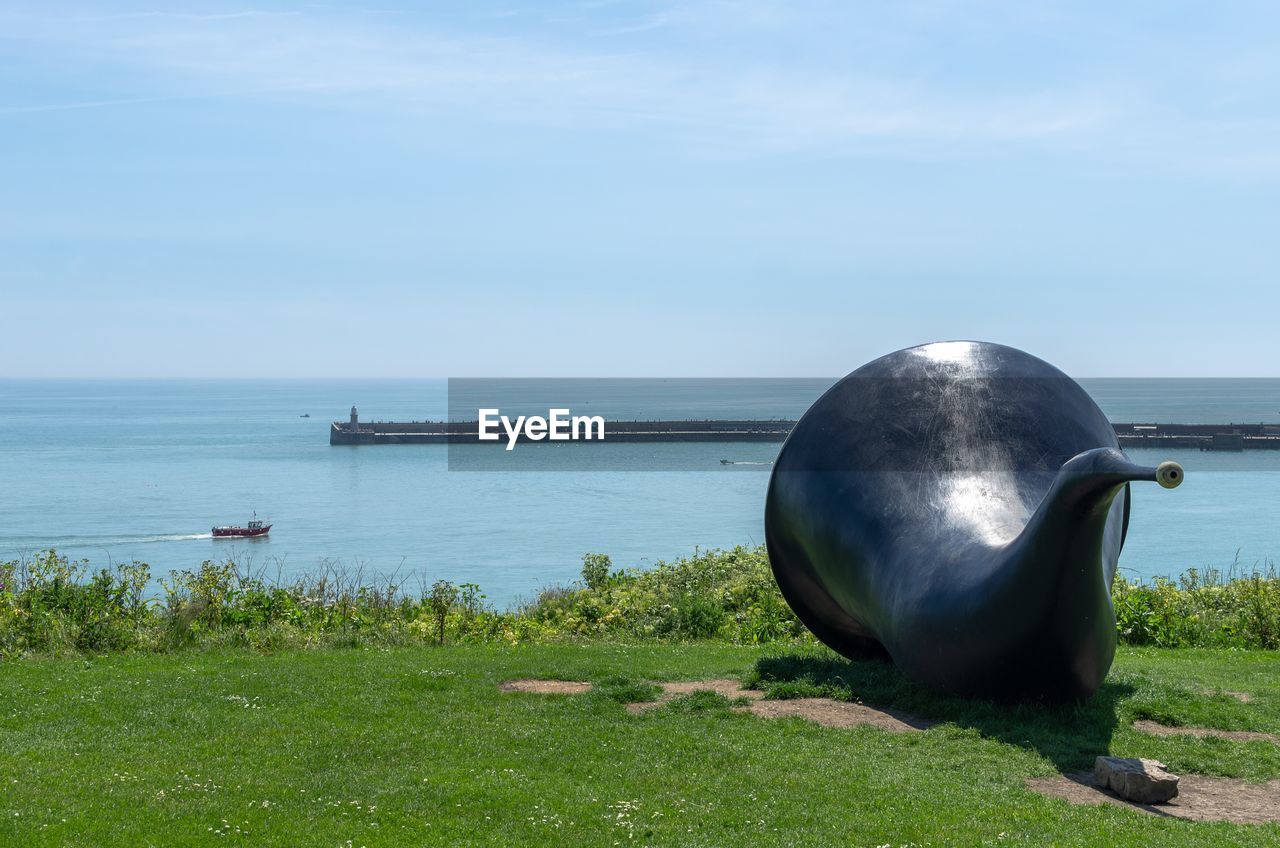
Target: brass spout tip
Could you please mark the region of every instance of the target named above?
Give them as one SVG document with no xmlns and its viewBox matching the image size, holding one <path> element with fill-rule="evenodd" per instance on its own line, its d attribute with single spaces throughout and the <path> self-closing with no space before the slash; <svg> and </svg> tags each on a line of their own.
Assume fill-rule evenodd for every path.
<svg viewBox="0 0 1280 848">
<path fill-rule="evenodd" d="M 1172 461 L 1166 461 L 1159 464 L 1156 469 L 1156 480 L 1162 488 L 1171 489 L 1178 487 L 1182 483 L 1185 473 L 1182 467 L 1179 463 Z"/>
</svg>

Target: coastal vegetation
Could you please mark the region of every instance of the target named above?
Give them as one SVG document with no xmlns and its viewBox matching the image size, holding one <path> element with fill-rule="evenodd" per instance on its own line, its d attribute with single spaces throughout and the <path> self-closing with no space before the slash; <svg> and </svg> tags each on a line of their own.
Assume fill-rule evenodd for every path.
<svg viewBox="0 0 1280 848">
<path fill-rule="evenodd" d="M 593 639 L 716 640 L 738 645 L 815 644 L 781 597 L 762 547 L 703 551 L 647 569 L 616 569 L 605 554 L 584 555 L 580 582 L 543 589 L 533 600 L 498 611 L 475 584 L 439 580 L 410 587 L 395 578 L 367 580 L 331 567 L 311 576 L 273 579 L 231 561 L 202 563 L 194 569 L 175 571 L 154 581 L 149 565 L 135 562 L 96 569 L 52 551 L 0 565 L 0 656 L 245 647 L 265 651 L 295 648 L 488 642 L 519 643 Z M 1252 570 L 1188 570 L 1179 579 L 1134 580 L 1119 576 L 1112 588 L 1119 639 L 1127 645 L 1165 647 L 1280 648 L 1280 577 L 1271 563 Z"/>
</svg>

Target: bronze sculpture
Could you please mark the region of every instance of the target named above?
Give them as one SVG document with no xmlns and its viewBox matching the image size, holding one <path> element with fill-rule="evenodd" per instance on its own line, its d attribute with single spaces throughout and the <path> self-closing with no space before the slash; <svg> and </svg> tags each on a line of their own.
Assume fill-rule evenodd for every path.
<svg viewBox="0 0 1280 848">
<path fill-rule="evenodd" d="M 1184 472 L 1175 462 L 1145 468 L 1127 460 L 1105 415 L 1075 381 L 1043 361 L 1011 347 L 979 342 L 941 342 L 902 350 L 871 362 L 840 381 L 810 408 L 787 439 L 774 466 L 766 506 L 766 541 L 775 577 L 790 606 L 821 641 L 849 657 L 883 649 L 908 676 L 939 691 L 1004 699 L 1042 698 L 1059 701 L 1087 698 L 1099 687 L 1112 662 L 1117 634 L 1109 592 L 1129 519 L 1128 483 L 1153 480 L 1170 489 L 1180 484 Z"/>
</svg>

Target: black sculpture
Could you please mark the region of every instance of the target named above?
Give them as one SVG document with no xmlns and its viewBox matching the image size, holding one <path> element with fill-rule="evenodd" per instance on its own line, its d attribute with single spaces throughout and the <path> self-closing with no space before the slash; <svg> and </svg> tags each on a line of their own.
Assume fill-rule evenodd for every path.
<svg viewBox="0 0 1280 848">
<path fill-rule="evenodd" d="M 774 575 L 789 605 L 820 640 L 848 657 L 884 650 L 909 677 L 940 691 L 1005 699 L 1041 698 L 1060 701 L 1088 698 L 1100 685 L 1112 662 L 1117 635 L 1109 591 L 1129 520 L 1128 482 L 1153 480 L 1170 489 L 1182 482 L 1182 468 L 1171 461 L 1154 468 L 1135 465 L 1122 453 L 1108 419 L 1079 385 L 1051 365 L 1011 347 L 979 342 L 941 342 L 902 350 L 871 362 L 840 381 L 813 405 L 794 428 L 775 463 L 766 505 L 766 540 Z"/>
</svg>

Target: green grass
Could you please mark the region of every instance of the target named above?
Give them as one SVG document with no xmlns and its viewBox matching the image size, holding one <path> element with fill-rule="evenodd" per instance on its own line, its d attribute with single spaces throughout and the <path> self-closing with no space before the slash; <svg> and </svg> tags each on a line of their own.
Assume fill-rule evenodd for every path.
<svg viewBox="0 0 1280 848">
<path fill-rule="evenodd" d="M 1276 845 L 1280 827 L 1183 822 L 1112 807 L 1077 807 L 1024 790 L 1023 778 L 1089 765 L 1096 753 L 1154 756 L 1181 770 L 1263 779 L 1280 777 L 1280 748 L 1269 743 L 1148 737 L 1127 727 L 1135 717 L 1280 733 L 1280 672 L 1272 652 L 1123 649 L 1105 690 L 1089 704 L 1075 708 L 1010 707 L 935 698 L 908 685 L 887 665 L 838 661 L 822 652 L 795 654 L 716 643 L 571 645 L 480 645 L 287 652 L 269 655 L 240 651 L 23 660 L 0 665 L 0 845 L 322 845 L 896 845 Z M 883 700 L 947 722 L 923 733 L 893 735 L 871 728 L 832 730 L 796 719 L 766 720 L 732 711 L 723 697 L 693 695 L 638 716 L 625 712 L 620 701 L 654 694 L 644 681 L 750 675 L 767 685 Z M 605 684 L 592 694 L 573 696 L 501 694 L 495 684 L 519 677 L 586 679 Z M 1256 700 L 1246 705 L 1217 691 L 1248 691 Z"/>
</svg>

